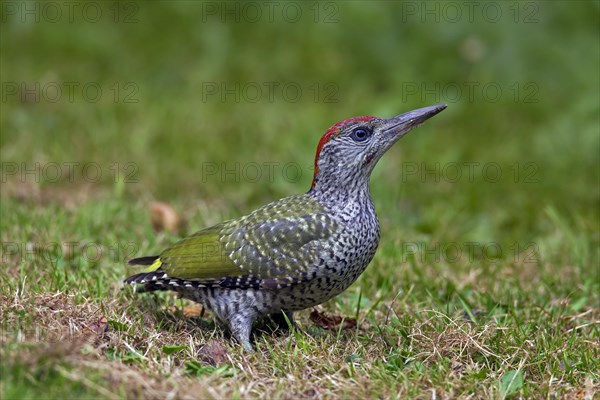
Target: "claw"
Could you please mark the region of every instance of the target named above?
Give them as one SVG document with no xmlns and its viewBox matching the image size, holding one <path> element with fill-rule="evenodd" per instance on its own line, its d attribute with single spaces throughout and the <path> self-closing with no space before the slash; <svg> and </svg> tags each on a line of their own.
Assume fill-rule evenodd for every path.
<svg viewBox="0 0 600 400">
<path fill-rule="evenodd" d="M 254 353 L 255 352 L 252 346 L 249 341 L 246 341 L 242 343 L 243 348 L 246 352 L 250 353 Z"/>
</svg>

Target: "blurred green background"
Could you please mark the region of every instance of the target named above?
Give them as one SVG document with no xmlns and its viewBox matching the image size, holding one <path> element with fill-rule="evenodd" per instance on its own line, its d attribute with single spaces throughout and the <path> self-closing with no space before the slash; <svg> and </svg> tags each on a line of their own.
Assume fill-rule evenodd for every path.
<svg viewBox="0 0 600 400">
<path fill-rule="evenodd" d="M 600 221 L 600 1 L 365 2 L 206 2 L 184 1 L 120 2 L 5 2 L 0 2 L 0 157 L 2 164 L 0 207 L 1 262 L 0 275 L 1 358 L 8 360 L 0 385 L 7 398 L 107 396 L 78 384 L 73 373 L 125 397 L 149 397 L 126 380 L 113 355 L 139 351 L 155 361 L 130 364 L 158 382 L 186 377 L 185 366 L 216 332 L 174 315 L 172 297 L 133 296 L 120 288 L 127 258 L 157 253 L 183 235 L 152 230 L 151 203 L 165 201 L 187 221 L 187 233 L 243 214 L 281 197 L 309 189 L 315 148 L 322 133 L 339 120 L 360 115 L 390 116 L 428 105 L 447 103 L 449 108 L 406 137 L 387 153 L 373 172 L 371 190 L 381 224 L 381 244 L 372 264 L 350 289 L 323 306 L 326 311 L 358 318 L 362 333 L 323 333 L 302 312 L 299 319 L 306 332 L 291 339 L 262 337 L 258 346 L 273 357 L 239 355 L 235 342 L 226 341 L 233 371 L 241 367 L 234 383 L 223 374 L 216 397 L 311 397 L 304 390 L 314 384 L 340 397 L 460 397 L 462 392 L 489 399 L 517 393 L 525 398 L 580 397 L 579 388 L 597 385 Z M 88 326 L 98 319 L 97 310 L 111 326 L 100 335 L 93 353 L 69 345 L 73 320 Z M 468 321 L 473 337 L 500 357 L 490 359 L 444 335 L 459 333 L 454 321 Z M 83 360 L 98 360 L 120 377 L 116 381 L 47 345 L 55 336 Z M 191 351 L 176 353 L 167 368 L 161 346 L 186 344 L 189 332 Z M 56 295 L 67 300 L 50 310 L 43 305 Z M 196 384 L 214 389 L 213 374 Z M 308 364 L 321 368 L 314 374 L 303 373 Z M 198 388 L 183 379 L 181 388 Z M 35 246 L 50 246 L 49 256 Z M 255 385 L 257 375 L 268 384 Z"/>
<path fill-rule="evenodd" d="M 379 164 L 372 179 L 372 193 L 385 230 L 400 226 L 418 234 L 435 234 L 439 240 L 469 239 L 529 242 L 550 229 L 549 214 L 585 225 L 586 234 L 597 246 L 599 209 L 599 3 L 590 1 L 476 2 L 467 7 L 461 3 L 386 2 L 262 3 L 156 1 L 152 2 L 93 2 L 67 6 L 62 3 L 3 2 L 1 39 L 2 110 L 0 118 L 4 217 L 10 212 L 5 202 L 24 197 L 12 186 L 21 184 L 64 189 L 67 194 L 82 192 L 98 201 L 123 200 L 120 205 L 156 199 L 170 202 L 191 219 L 202 209 L 211 222 L 245 212 L 274 199 L 310 188 L 314 151 L 320 135 L 335 121 L 358 115 L 392 116 L 408 110 L 437 103 L 449 103 L 446 111 L 401 141 Z M 23 162 L 38 172 L 23 177 Z M 60 179 L 54 179 L 56 172 L 48 163 L 58 163 Z M 71 176 L 66 163 L 79 163 Z M 81 171 L 85 163 L 93 163 L 93 170 Z M 192 222 L 192 229 L 200 228 L 204 220 Z M 270 175 L 265 163 L 275 163 Z"/>
</svg>

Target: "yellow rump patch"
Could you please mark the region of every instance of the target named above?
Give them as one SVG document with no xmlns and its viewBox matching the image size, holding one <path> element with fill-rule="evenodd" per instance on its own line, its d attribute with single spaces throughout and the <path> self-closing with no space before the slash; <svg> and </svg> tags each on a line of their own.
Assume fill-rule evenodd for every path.
<svg viewBox="0 0 600 400">
<path fill-rule="evenodd" d="M 157 270 L 161 267 L 162 263 L 163 262 L 159 259 L 161 258 L 157 258 L 149 267 L 144 270 L 144 272 L 148 272 L 147 273 L 156 271 Z"/>
</svg>

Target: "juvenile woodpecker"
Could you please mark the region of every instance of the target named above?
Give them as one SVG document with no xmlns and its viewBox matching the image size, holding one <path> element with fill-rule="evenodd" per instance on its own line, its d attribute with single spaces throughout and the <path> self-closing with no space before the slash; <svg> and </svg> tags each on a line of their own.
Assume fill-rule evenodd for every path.
<svg viewBox="0 0 600 400">
<path fill-rule="evenodd" d="M 204 304 L 228 325 L 233 335 L 247 350 L 251 351 L 250 334 L 256 319 L 269 316 L 278 322 L 293 321 L 292 312 L 320 304 L 343 292 L 359 277 L 373 258 L 380 240 L 380 228 L 369 190 L 370 175 L 377 162 L 390 147 L 408 132 L 445 109 L 447 105 L 436 105 L 411 111 L 388 119 L 370 116 L 355 117 L 337 123 L 325 132 L 317 145 L 312 186 L 307 193 L 290 196 L 268 204 L 240 218 L 227 221 L 202 230 L 176 243 L 158 255 L 130 260 L 128 264 L 148 266 L 143 272 L 126 278 L 125 283 L 141 285 L 145 291 L 160 290 L 173 290 L 185 298 Z"/>
</svg>

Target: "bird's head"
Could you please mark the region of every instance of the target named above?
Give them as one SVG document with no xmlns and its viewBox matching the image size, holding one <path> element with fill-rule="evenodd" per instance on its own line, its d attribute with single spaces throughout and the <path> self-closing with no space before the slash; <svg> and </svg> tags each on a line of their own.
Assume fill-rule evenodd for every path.
<svg viewBox="0 0 600 400">
<path fill-rule="evenodd" d="M 407 133 L 446 108 L 446 105 L 435 105 L 410 111 L 389 119 L 370 116 L 355 117 L 340 122 L 332 126 L 322 137 L 317 147 L 314 168 L 314 176 L 311 190 L 317 190 L 321 189 L 327 192 L 333 187 L 350 191 L 355 190 L 368 185 L 370 175 L 374 167 L 384 153 L 397 141 Z"/>
</svg>

